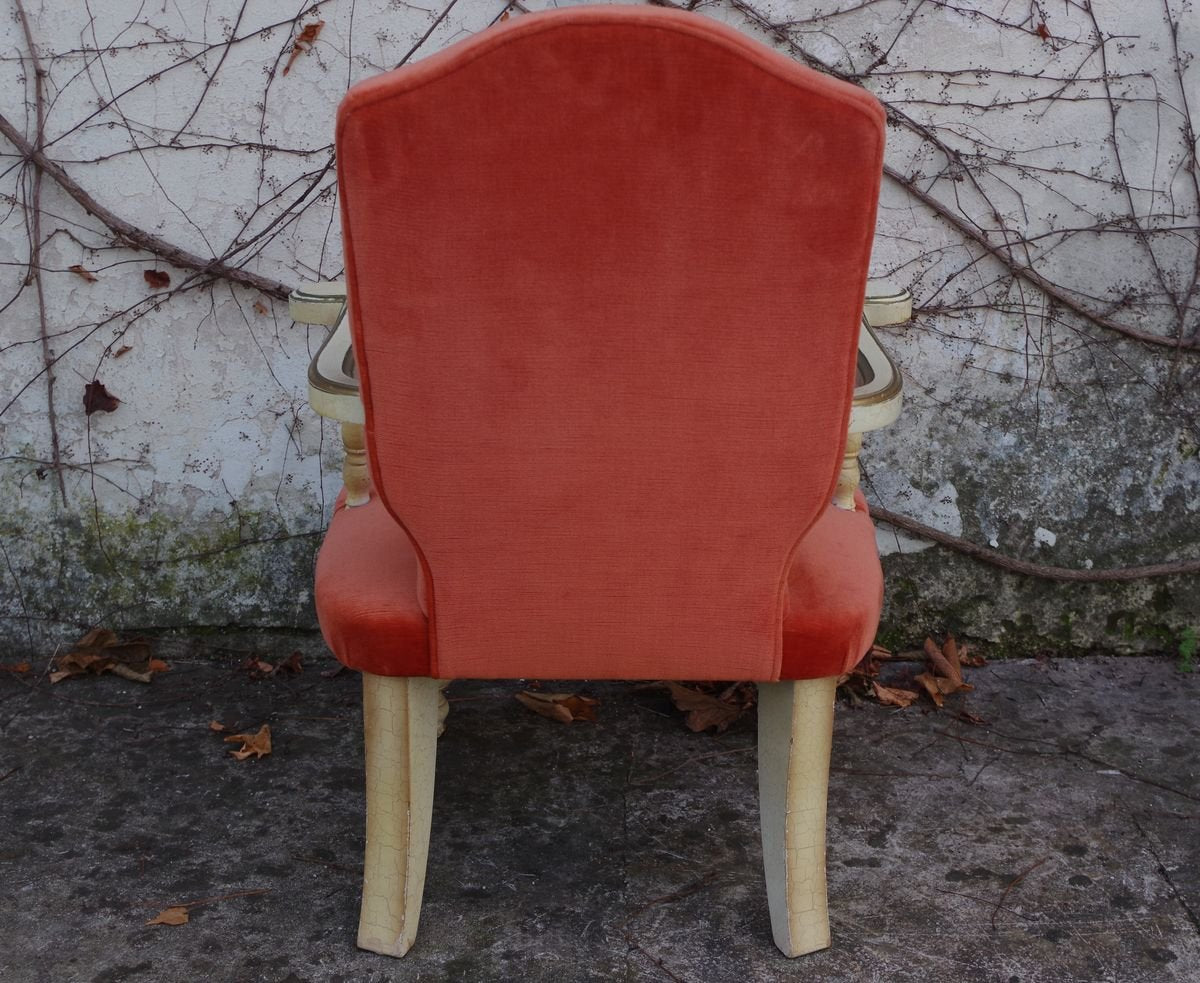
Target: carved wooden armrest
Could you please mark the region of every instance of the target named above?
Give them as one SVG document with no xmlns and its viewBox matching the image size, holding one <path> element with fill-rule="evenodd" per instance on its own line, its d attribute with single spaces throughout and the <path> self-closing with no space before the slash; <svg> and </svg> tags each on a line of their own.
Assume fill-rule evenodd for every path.
<svg viewBox="0 0 1200 983">
<path fill-rule="evenodd" d="M 845 510 L 854 510 L 854 494 L 860 479 L 858 456 L 861 449 L 863 433 L 888 426 L 899 416 L 902 403 L 902 376 L 899 369 L 883 349 L 873 331 L 872 327 L 904 323 L 911 318 L 912 302 L 910 291 L 885 281 L 873 281 L 868 284 L 860 330 L 856 385 L 850 416 L 847 440 L 842 469 L 834 495 L 834 504 Z"/>
<path fill-rule="evenodd" d="M 340 422 L 344 447 L 343 476 L 348 506 L 359 506 L 370 500 L 363 427 L 364 419 L 351 343 L 345 286 L 342 281 L 308 285 L 293 291 L 289 298 L 289 311 L 292 319 L 302 323 L 331 325 L 333 329 L 320 347 L 308 370 L 309 404 L 320 416 Z"/>
</svg>

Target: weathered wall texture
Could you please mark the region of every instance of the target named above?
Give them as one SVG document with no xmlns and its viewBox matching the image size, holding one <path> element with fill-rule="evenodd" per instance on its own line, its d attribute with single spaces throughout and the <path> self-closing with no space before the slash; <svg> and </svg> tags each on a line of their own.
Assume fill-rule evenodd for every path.
<svg viewBox="0 0 1200 983">
<path fill-rule="evenodd" d="M 281 13 L 278 5 L 227 0 L 195 5 L 22 3 L 11 0 L 0 24 L 0 110 L 10 130 L 0 144 L 0 638 L 10 647 L 43 649 L 90 626 L 312 626 L 310 564 L 338 482 L 336 433 L 305 407 L 305 367 L 324 330 L 292 324 L 271 287 L 340 273 L 331 136 L 334 110 L 348 83 L 432 51 L 539 2 L 324 0 Z M 1200 174 L 1193 152 L 1200 72 L 1188 53 L 1200 47 L 1200 19 L 1189 1 L 839 0 L 829 3 L 710 0 L 695 7 L 812 64 L 864 84 L 888 105 L 892 121 L 875 271 L 913 284 L 919 315 L 884 338 L 907 374 L 907 411 L 897 426 L 866 441 L 867 490 L 872 502 L 1003 555 L 1048 565 L 1096 570 L 1200 556 L 1198 263 Z M 1020 649 L 1166 646 L 1200 618 L 1196 576 L 1078 585 L 1016 575 L 880 524 L 890 592 L 885 639 L 907 639 L 944 626 Z M 15 148 L 38 147 L 99 205 L 141 230 L 122 238 Z M 224 267 L 199 271 L 135 245 L 142 232 Z M 97 379 L 120 402 L 113 412 L 84 413 L 84 385 Z M 284 71 L 304 26 L 324 21 L 316 42 Z M 234 270 L 266 278 L 248 287 Z"/>
</svg>

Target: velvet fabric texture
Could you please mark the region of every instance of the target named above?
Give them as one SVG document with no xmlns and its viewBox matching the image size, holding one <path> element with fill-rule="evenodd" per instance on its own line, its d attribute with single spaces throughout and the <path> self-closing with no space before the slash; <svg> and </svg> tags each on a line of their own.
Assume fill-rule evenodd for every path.
<svg viewBox="0 0 1200 983">
<path fill-rule="evenodd" d="M 845 438 L 882 157 L 884 113 L 869 93 L 816 74 L 704 17 L 654 8 L 605 6 L 521 16 L 412 66 L 355 85 L 338 112 L 337 150 L 348 287 L 375 496 L 369 506 L 337 511 L 318 563 L 318 612 L 330 646 L 347 664 L 376 673 L 466 677 L 772 679 L 835 674 L 862 654 L 878 621 L 880 575 L 869 518 L 828 508 Z"/>
</svg>

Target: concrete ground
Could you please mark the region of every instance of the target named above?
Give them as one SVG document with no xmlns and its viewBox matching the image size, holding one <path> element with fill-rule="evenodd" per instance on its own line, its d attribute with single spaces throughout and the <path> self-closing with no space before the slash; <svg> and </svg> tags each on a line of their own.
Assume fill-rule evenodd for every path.
<svg viewBox="0 0 1200 983">
<path fill-rule="evenodd" d="M 829 878 L 834 947 L 796 961 L 783 960 L 770 941 L 758 847 L 753 719 L 744 719 L 723 735 L 689 733 L 661 691 L 607 683 L 582 688 L 600 700 L 598 723 L 559 724 L 534 715 L 514 701 L 514 683 L 454 683 L 448 730 L 441 740 L 430 866 L 418 943 L 402 962 L 354 948 L 363 818 L 357 677 L 320 675 L 333 665 L 315 639 L 228 637 L 157 646 L 173 667 L 148 686 L 107 676 L 58 683 L 0 673 L 0 981 L 157 981 L 384 982 L 392 980 L 981 981 L 1020 982 L 1200 980 L 1200 675 L 1181 675 L 1169 660 L 1138 658 L 1014 662 L 970 670 L 969 710 L 987 722 L 973 726 L 952 713 L 839 706 L 829 813 Z M 239 763 L 208 723 L 215 719 L 239 731 L 271 724 L 273 754 Z M 254 681 L 238 667 L 250 652 L 276 662 L 298 647 L 305 654 L 305 672 Z M 146 926 L 162 908 L 196 902 L 184 926 Z"/>
</svg>

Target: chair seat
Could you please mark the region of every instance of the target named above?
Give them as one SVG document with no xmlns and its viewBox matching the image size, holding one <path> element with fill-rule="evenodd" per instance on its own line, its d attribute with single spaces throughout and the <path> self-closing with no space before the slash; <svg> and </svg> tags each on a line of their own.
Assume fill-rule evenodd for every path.
<svg viewBox="0 0 1200 983">
<path fill-rule="evenodd" d="M 377 494 L 365 505 L 347 509 L 342 493 L 316 564 L 316 605 L 324 638 L 337 657 L 350 668 L 386 676 L 433 676 L 428 643 L 428 623 L 418 600 L 419 561 L 406 534 L 387 512 Z M 857 491 L 855 512 L 830 506 L 800 543 L 788 578 L 789 595 L 784 618 L 780 679 L 807 679 L 838 675 L 854 666 L 871 645 L 881 612 L 883 584 L 872 523 L 862 493 Z M 538 675 L 536 653 L 530 660 L 530 675 Z"/>
</svg>

